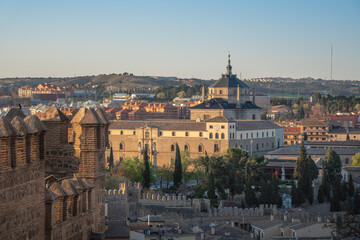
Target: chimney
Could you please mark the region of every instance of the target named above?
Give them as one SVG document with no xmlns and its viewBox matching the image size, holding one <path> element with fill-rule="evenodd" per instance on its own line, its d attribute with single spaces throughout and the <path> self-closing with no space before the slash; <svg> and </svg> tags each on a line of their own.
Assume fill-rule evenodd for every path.
<svg viewBox="0 0 360 240">
<path fill-rule="evenodd" d="M 238 83 L 237 88 L 237 95 L 236 108 L 239 108 L 240 106 L 240 87 Z"/>
<path fill-rule="evenodd" d="M 206 86 L 202 85 L 202 99 L 201 99 L 203 103 L 205 100 L 205 87 Z"/>
<path fill-rule="evenodd" d="M 255 87 L 253 87 L 252 98 L 252 103 L 255 104 Z"/>
</svg>

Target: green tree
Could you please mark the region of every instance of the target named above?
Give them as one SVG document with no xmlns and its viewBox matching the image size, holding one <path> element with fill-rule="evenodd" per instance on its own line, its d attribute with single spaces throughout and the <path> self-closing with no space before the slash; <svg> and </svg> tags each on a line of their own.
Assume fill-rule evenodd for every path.
<svg viewBox="0 0 360 240">
<path fill-rule="evenodd" d="M 356 153 L 352 158 L 352 165 L 355 166 L 360 166 L 360 153 Z"/>
<path fill-rule="evenodd" d="M 354 202 L 353 207 L 351 213 L 354 215 L 360 214 L 360 198 L 358 190 L 356 190 L 354 198 Z"/>
<path fill-rule="evenodd" d="M 216 203 L 217 196 L 216 195 L 216 191 L 214 177 L 212 173 L 211 172 L 208 176 L 207 185 L 207 195 L 209 199 L 210 199 L 212 204 Z"/>
<path fill-rule="evenodd" d="M 160 176 L 161 182 L 164 181 L 166 182 L 167 188 L 169 188 L 169 184 L 173 179 L 173 168 L 174 170 L 173 164 L 167 164 L 169 165 L 164 164 L 161 168 L 158 169 L 157 174 L 159 178 Z"/>
<path fill-rule="evenodd" d="M 338 192 L 336 190 L 332 193 L 334 193 L 330 203 L 330 211 L 332 212 L 336 212 L 341 211 L 340 201 Z"/>
<path fill-rule="evenodd" d="M 176 150 L 175 163 L 175 167 L 173 175 L 174 182 L 174 186 L 178 189 L 181 184 L 182 178 L 182 168 L 181 157 L 180 150 L 178 144 L 176 144 Z"/>
<path fill-rule="evenodd" d="M 320 204 L 322 204 L 324 201 L 324 192 L 322 186 L 320 186 L 318 190 L 318 194 L 317 199 Z"/>
<path fill-rule="evenodd" d="M 114 170 L 114 163 L 113 150 L 112 145 L 110 149 L 109 164 L 109 168 L 110 174 L 112 174 Z"/>
<path fill-rule="evenodd" d="M 149 161 L 148 150 L 147 146 L 146 146 L 143 152 L 143 158 L 144 168 L 142 173 L 143 181 L 143 186 L 145 189 L 149 189 L 151 184 L 151 177 L 150 166 Z"/>
<path fill-rule="evenodd" d="M 337 181 L 341 182 L 340 181 L 342 177 L 341 172 L 342 165 L 341 160 L 338 154 L 330 147 L 327 151 L 324 157 L 324 160 L 323 165 L 325 166 L 326 170 L 327 180 L 329 181 L 330 185 L 330 187 L 335 187 L 336 180 Z"/>
<path fill-rule="evenodd" d="M 245 192 L 245 197 L 246 205 L 249 207 L 253 206 L 255 203 L 255 194 L 254 190 L 251 185 L 250 180 L 249 178 L 246 183 Z"/>
<path fill-rule="evenodd" d="M 323 164 L 321 172 L 322 178 L 321 187 L 323 191 L 324 196 L 326 197 L 327 201 L 330 201 L 330 186 L 328 178 L 328 175 L 326 174 L 326 170 L 324 166 Z"/>
<path fill-rule="evenodd" d="M 298 189 L 303 192 L 306 197 L 309 198 L 309 192 L 310 188 L 308 187 L 312 185 L 312 180 L 318 177 L 318 170 L 316 165 L 309 155 L 308 157 L 305 147 L 302 141 L 300 148 L 299 156 L 296 161 L 295 166 L 294 174 L 293 177 L 298 180 Z"/>
<path fill-rule="evenodd" d="M 312 186 L 311 184 L 309 188 L 308 199 L 309 203 L 311 206 L 314 201 L 314 192 L 313 194 L 314 190 Z"/>
<path fill-rule="evenodd" d="M 348 189 L 348 194 L 351 198 L 354 194 L 355 189 L 354 186 L 352 176 L 350 173 L 349 179 L 348 186 L 349 184 Z"/>
</svg>

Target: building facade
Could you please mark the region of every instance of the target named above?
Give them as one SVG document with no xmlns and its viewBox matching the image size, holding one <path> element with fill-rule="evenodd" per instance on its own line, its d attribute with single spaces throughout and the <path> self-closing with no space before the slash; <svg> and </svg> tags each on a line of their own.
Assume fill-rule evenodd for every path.
<svg viewBox="0 0 360 240">
<path fill-rule="evenodd" d="M 105 166 L 105 149 L 108 145 L 108 127 L 109 123 L 101 109 L 80 109 L 71 123 L 63 113 L 57 108 L 48 108 L 39 118 L 35 115 L 25 116 L 20 109 L 12 109 L 4 116 L 0 118 L 1 165 L 0 172 L 0 239 L 70 239 L 102 239 L 105 228 L 105 203 L 104 198 Z M 69 141 L 68 128 L 70 123 L 74 132 L 72 141 Z"/>
</svg>

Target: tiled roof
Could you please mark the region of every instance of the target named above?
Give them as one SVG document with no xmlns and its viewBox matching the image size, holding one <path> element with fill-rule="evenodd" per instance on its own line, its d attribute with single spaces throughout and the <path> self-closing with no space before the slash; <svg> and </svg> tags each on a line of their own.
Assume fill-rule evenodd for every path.
<svg viewBox="0 0 360 240">
<path fill-rule="evenodd" d="M 208 100 L 197 105 L 189 109 L 261 109 L 261 108 L 253 104 L 249 101 L 245 102 L 246 103 L 241 103 L 239 108 L 236 107 L 236 104 L 229 103 L 225 100 L 222 98 L 213 98 L 209 100 Z"/>
<path fill-rule="evenodd" d="M 23 120 L 26 116 L 23 111 L 19 108 L 12 108 L 4 115 L 10 120 L 8 121 L 12 121 L 13 118 L 17 116 L 21 117 Z"/>
<path fill-rule="evenodd" d="M 340 129 L 331 129 L 329 132 L 329 134 L 346 134 L 348 132 L 350 134 L 360 134 L 360 129 L 350 129 L 352 128 L 348 129 L 349 130 L 342 128 L 338 128 Z"/>
<path fill-rule="evenodd" d="M 281 148 L 268 152 L 266 155 L 298 155 L 300 150 L 300 146 L 299 145 L 295 145 L 293 146 L 292 146 Z M 338 154 L 341 155 L 354 155 L 359 152 L 360 152 L 360 147 L 358 148 L 336 148 L 332 149 Z M 307 148 L 306 150 L 309 155 L 325 155 L 328 149 L 324 148 Z"/>
<path fill-rule="evenodd" d="M 252 130 L 271 129 L 280 129 L 283 128 L 278 125 L 273 123 L 274 122 L 263 120 L 237 120 L 236 123 L 236 128 L 238 131 L 243 130 Z"/>
<path fill-rule="evenodd" d="M 354 147 L 358 146 L 360 149 L 360 141 L 354 140 L 349 140 L 345 141 L 327 141 L 323 142 L 317 141 L 308 141 L 304 144 L 307 146 L 310 146 L 311 148 L 319 146 L 322 147 L 326 146 L 330 146 L 334 148 L 339 147 Z"/>
<path fill-rule="evenodd" d="M 3 116 L 0 116 L 0 130 L 2 134 L 0 136 L 6 136 L 4 137 L 13 136 L 17 136 L 19 135 L 18 131 L 14 128 L 10 122 L 7 117 Z"/>
<path fill-rule="evenodd" d="M 302 126 L 321 126 L 325 127 L 329 125 L 328 124 L 317 119 L 313 118 L 307 118 L 309 119 L 304 119 L 301 123 Z"/>
<path fill-rule="evenodd" d="M 159 128 L 159 130 L 173 130 L 196 131 L 205 131 L 206 129 L 206 123 L 204 122 L 197 122 L 190 120 L 171 120 L 171 122 L 162 120 L 146 120 L 148 121 L 142 120 L 144 121 L 138 120 L 122 120 L 120 121 L 113 121 L 110 126 L 109 128 L 112 129 L 133 129 L 145 127 L 147 125 L 155 128 Z"/>
<path fill-rule="evenodd" d="M 11 123 L 16 130 L 17 130 L 20 135 L 33 134 L 34 132 L 24 121 L 21 117 L 17 116 L 16 117 L 15 116 L 11 122 Z"/>
<path fill-rule="evenodd" d="M 41 114 L 40 115 L 40 120 L 45 121 L 55 121 L 60 122 L 65 121 L 63 122 L 68 122 L 69 120 L 64 113 L 59 110 L 60 109 L 53 107 L 49 107 L 51 108 L 47 108 L 45 112 Z"/>
<path fill-rule="evenodd" d="M 297 133 L 301 133 L 301 127 L 285 127 L 284 130 L 284 134 L 290 134 Z"/>
<path fill-rule="evenodd" d="M 48 131 L 47 130 L 45 126 L 39 119 L 36 115 L 28 115 L 24 120 L 28 125 L 35 133 L 40 132 Z"/>
<path fill-rule="evenodd" d="M 229 121 L 233 122 L 233 120 L 230 120 L 225 117 L 226 116 L 220 115 L 222 116 L 219 116 L 206 120 L 206 122 L 231 122 Z"/>
<path fill-rule="evenodd" d="M 247 85 L 242 81 L 235 76 L 237 75 L 230 74 L 232 75 L 227 74 L 225 75 L 224 73 L 220 79 L 211 85 L 209 86 L 212 88 L 237 88 L 238 84 L 240 88 L 249 88 L 249 86 Z"/>
</svg>

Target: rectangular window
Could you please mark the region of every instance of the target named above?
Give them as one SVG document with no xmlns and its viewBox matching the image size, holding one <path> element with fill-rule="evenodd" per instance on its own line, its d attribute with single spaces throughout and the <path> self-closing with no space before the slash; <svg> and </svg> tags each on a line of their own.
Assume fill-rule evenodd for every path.
<svg viewBox="0 0 360 240">
<path fill-rule="evenodd" d="M 226 127 L 223 125 L 222 124 L 221 129 L 224 129 Z"/>
<path fill-rule="evenodd" d="M 213 125 L 209 125 L 209 128 L 212 129 L 213 127 Z"/>
<path fill-rule="evenodd" d="M 219 148 L 218 144 L 214 144 L 214 152 L 219 152 Z"/>
</svg>

